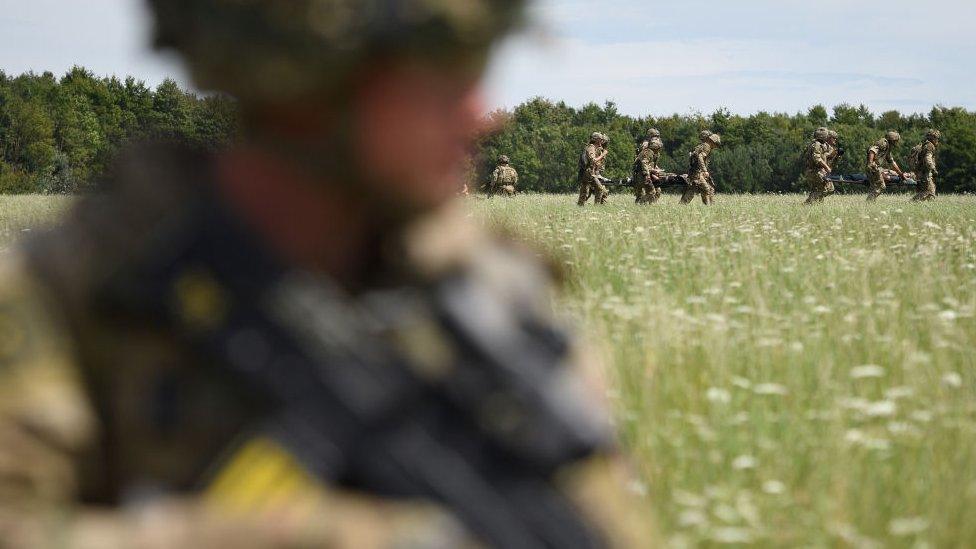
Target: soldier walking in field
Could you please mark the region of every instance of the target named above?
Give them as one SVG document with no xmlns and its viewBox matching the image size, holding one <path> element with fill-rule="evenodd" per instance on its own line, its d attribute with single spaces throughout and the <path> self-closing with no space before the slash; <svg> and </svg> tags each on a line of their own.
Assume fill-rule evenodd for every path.
<svg viewBox="0 0 976 549">
<path fill-rule="evenodd" d="M 496 194 L 500 193 L 506 196 L 511 197 L 516 194 L 519 177 L 518 173 L 510 164 L 510 158 L 506 155 L 501 155 L 498 160 L 498 164 L 493 172 L 489 184 L 488 193 L 488 198 L 492 198 Z"/>
<path fill-rule="evenodd" d="M 609 140 L 605 135 L 599 132 L 593 132 L 587 145 L 581 153 L 578 165 L 579 196 L 577 206 L 584 206 L 592 194 L 596 204 L 604 204 L 609 193 L 608 189 L 598 179 L 609 151 L 607 147 Z"/>
<path fill-rule="evenodd" d="M 937 190 L 935 178 L 938 173 L 936 158 L 936 154 L 941 138 L 941 132 L 935 129 L 931 129 L 926 132 L 925 140 L 913 148 L 910 154 L 910 168 L 915 172 L 917 179 L 917 190 L 911 201 L 927 201 L 935 199 Z"/>
<path fill-rule="evenodd" d="M 648 204 L 657 202 L 662 194 L 661 190 L 657 185 L 662 173 L 659 167 L 660 156 L 663 148 L 663 143 L 660 138 L 658 130 L 649 130 L 648 139 L 643 142 L 635 159 L 632 172 L 632 179 L 635 190 L 636 204 Z"/>
<path fill-rule="evenodd" d="M 827 178 L 831 171 L 831 167 L 827 159 L 831 149 L 827 142 L 830 138 L 829 129 L 821 127 L 814 132 L 814 139 L 807 147 L 804 153 L 804 180 L 809 190 L 809 195 L 804 204 L 808 205 L 821 202 L 828 193 Z"/>
<path fill-rule="evenodd" d="M 883 193 L 886 188 L 884 165 L 890 166 L 901 178 L 905 179 L 905 174 L 893 157 L 893 151 L 902 138 L 897 131 L 888 131 L 885 136 L 869 148 L 867 152 L 867 162 L 866 171 L 868 178 L 869 189 L 867 199 L 869 201 L 874 201 Z"/>
<path fill-rule="evenodd" d="M 643 523 L 635 519 L 607 417 L 574 371 L 573 341 L 552 318 L 550 270 L 526 247 L 470 224 L 453 202 L 473 137 L 483 127 L 480 81 L 492 45 L 523 19 L 523 2 L 516 0 L 149 0 L 159 46 L 181 53 L 198 87 L 232 94 L 241 107 L 244 136 L 224 151 L 152 145 L 125 152 L 104 192 L 81 198 L 63 227 L 39 234 L 0 261 L 0 535 L 3 548 L 444 547 L 648 547 Z"/>
<path fill-rule="evenodd" d="M 721 135 L 705 131 L 700 132 L 701 143 L 689 154 L 689 163 L 688 184 L 680 200 L 680 204 L 689 204 L 697 194 L 701 196 L 703 204 L 712 205 L 715 192 L 714 182 L 709 171 L 709 159 L 713 150 L 721 147 Z"/>
</svg>

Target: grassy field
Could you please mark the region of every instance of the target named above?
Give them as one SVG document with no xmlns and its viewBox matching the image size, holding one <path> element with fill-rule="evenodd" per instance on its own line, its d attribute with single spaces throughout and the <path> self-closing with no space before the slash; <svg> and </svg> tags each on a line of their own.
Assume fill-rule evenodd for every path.
<svg viewBox="0 0 976 549">
<path fill-rule="evenodd" d="M 891 195 L 869 205 L 860 197 L 832 197 L 824 206 L 804 207 L 800 196 L 718 197 L 715 207 L 678 206 L 673 195 L 657 206 L 636 207 L 628 196 L 615 196 L 607 206 L 578 209 L 570 196 L 523 196 L 512 200 L 470 201 L 478 217 L 532 238 L 564 262 L 569 272 L 567 304 L 613 368 L 611 397 L 617 408 L 619 424 L 641 470 L 649 513 L 664 541 L 675 547 L 740 543 L 767 546 L 846 547 L 969 547 L 976 542 L 976 197 L 941 197 L 936 203 L 910 204 L 905 195 Z"/>
<path fill-rule="evenodd" d="M 916 205 L 899 194 L 869 205 L 860 197 L 834 197 L 824 205 L 806 209 L 798 196 L 718 197 L 715 207 L 678 207 L 673 195 L 657 206 L 635 207 L 627 196 L 614 197 L 606 207 L 578 209 L 572 196 L 523 196 L 510 200 L 469 200 L 476 219 L 527 235 L 564 262 L 568 272 L 565 303 L 612 369 L 612 397 L 622 431 L 645 481 L 634 488 L 645 494 L 649 518 L 665 542 L 674 547 L 731 544 L 820 547 L 969 547 L 976 538 L 976 197 L 942 197 L 935 203 Z M 67 200 L 35 197 L 4 197 L 0 199 L 0 248 L 27 229 L 57 217 Z"/>
</svg>

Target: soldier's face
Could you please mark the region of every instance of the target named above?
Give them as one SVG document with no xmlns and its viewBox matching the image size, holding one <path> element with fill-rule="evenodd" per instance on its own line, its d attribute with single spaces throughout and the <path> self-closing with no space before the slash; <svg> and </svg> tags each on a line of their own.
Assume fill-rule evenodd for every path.
<svg viewBox="0 0 976 549">
<path fill-rule="evenodd" d="M 464 172 L 468 153 L 476 137 L 485 112 L 485 105 L 478 70 L 447 69 L 410 63 L 403 63 L 385 67 L 366 77 L 353 103 L 353 117 L 352 144 L 361 164 L 359 168 L 366 172 L 365 184 L 383 185 L 381 191 L 411 207 L 424 209 L 433 207 L 453 197 Z"/>
</svg>

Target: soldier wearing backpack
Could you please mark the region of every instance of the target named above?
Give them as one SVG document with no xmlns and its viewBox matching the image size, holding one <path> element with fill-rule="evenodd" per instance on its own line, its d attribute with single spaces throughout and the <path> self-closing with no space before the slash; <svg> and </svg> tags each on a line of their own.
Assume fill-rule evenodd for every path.
<svg viewBox="0 0 976 549">
<path fill-rule="evenodd" d="M 828 156 L 830 152 L 830 147 L 827 143 L 831 134 L 827 128 L 821 127 L 814 132 L 814 140 L 809 144 L 804 153 L 804 180 L 808 185 L 810 193 L 805 203 L 806 205 L 822 202 L 828 191 L 826 177 L 831 171 L 831 167 L 828 161 Z"/>
<path fill-rule="evenodd" d="M 519 178 L 518 172 L 510 165 L 510 158 L 506 155 L 501 155 L 498 160 L 498 165 L 492 174 L 488 190 L 488 197 L 491 198 L 496 194 L 501 193 L 510 197 L 515 195 Z"/>
<path fill-rule="evenodd" d="M 903 179 L 905 179 L 905 173 L 894 159 L 893 150 L 901 140 L 900 134 L 896 131 L 888 131 L 885 136 L 868 149 L 867 158 L 867 172 L 870 187 L 867 200 L 874 201 L 883 193 L 886 187 L 885 174 L 882 164 L 886 163 Z"/>
<path fill-rule="evenodd" d="M 936 188 L 935 177 L 938 173 L 935 156 L 941 137 L 941 131 L 931 128 L 926 134 L 924 141 L 911 149 L 909 157 L 909 164 L 915 172 L 917 177 L 917 185 L 916 192 L 911 201 L 924 201 L 933 200 L 936 195 Z"/>
</svg>

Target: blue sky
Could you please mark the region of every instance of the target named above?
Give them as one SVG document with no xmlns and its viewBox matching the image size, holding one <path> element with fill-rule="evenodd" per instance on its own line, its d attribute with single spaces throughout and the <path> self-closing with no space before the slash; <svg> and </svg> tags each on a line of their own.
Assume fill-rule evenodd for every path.
<svg viewBox="0 0 976 549">
<path fill-rule="evenodd" d="M 864 103 L 876 111 L 891 109 L 925 113 L 935 104 L 976 108 L 976 3 L 971 0 L 819 0 L 815 2 L 787 0 L 537 0 L 532 9 L 534 26 L 501 47 L 486 80 L 493 106 L 512 106 L 537 94 L 577 105 L 592 101 L 615 100 L 624 112 L 637 115 L 706 112 L 722 106 L 739 113 L 804 110 L 813 104 Z M 100 74 L 131 74 L 155 84 L 168 75 L 185 80 L 177 61 L 151 53 L 146 47 L 148 25 L 141 0 L 0 0 L 0 69 L 12 75 L 28 70 L 62 73 L 75 63 L 84 65 Z"/>
</svg>

